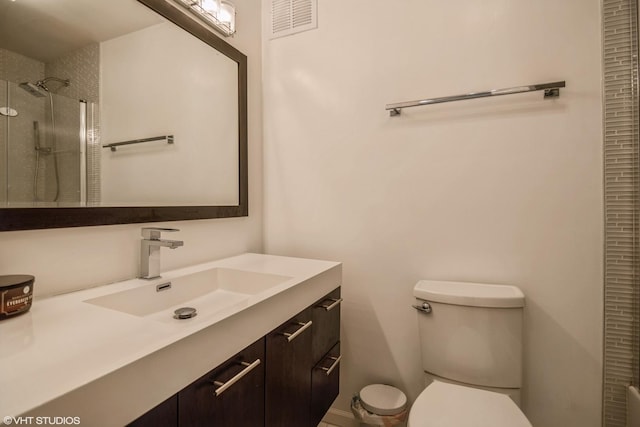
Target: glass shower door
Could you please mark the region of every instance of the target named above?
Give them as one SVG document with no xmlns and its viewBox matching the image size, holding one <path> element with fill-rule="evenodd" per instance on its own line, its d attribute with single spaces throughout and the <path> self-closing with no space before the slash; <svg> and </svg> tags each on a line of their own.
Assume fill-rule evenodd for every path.
<svg viewBox="0 0 640 427">
<path fill-rule="evenodd" d="M 10 206 L 63 204 L 76 206 L 85 201 L 87 192 L 86 181 L 87 103 L 83 101 L 45 92 L 38 95 L 25 90 L 17 83 L 0 81 L 0 108 L 5 107 L 0 112 L 0 165 L 2 172 L 0 178 L 0 201 Z"/>
<path fill-rule="evenodd" d="M 34 138 L 37 127 L 43 121 L 45 111 L 43 102 L 24 91 L 20 90 L 18 84 L 11 82 L 4 82 L 2 93 L 7 114 L 3 115 L 4 133 L 3 149 L 4 183 L 4 200 L 8 205 L 28 203 L 33 202 L 35 191 L 34 180 L 36 169 L 36 153 L 34 149 Z"/>
<path fill-rule="evenodd" d="M 84 162 L 84 150 L 81 144 L 84 132 L 81 114 L 85 104 L 73 99 L 58 95 L 53 95 L 53 118 L 47 117 L 47 146 L 51 151 L 43 156 L 46 162 L 46 175 L 44 188 L 45 192 L 45 201 L 54 201 L 60 203 L 67 203 L 80 202 L 83 198 L 81 191 L 83 187 L 83 179 L 84 175 L 80 173 Z M 51 106 L 47 107 L 47 116 L 51 116 Z M 52 103 L 47 99 L 47 105 Z"/>
</svg>

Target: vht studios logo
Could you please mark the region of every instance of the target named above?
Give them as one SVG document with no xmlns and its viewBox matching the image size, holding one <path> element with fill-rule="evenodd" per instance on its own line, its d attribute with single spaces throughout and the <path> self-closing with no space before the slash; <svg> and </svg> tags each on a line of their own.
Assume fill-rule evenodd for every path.
<svg viewBox="0 0 640 427">
<path fill-rule="evenodd" d="M 17 417 L 5 416 L 3 419 L 3 423 L 8 426 L 9 425 L 80 425 L 80 417 L 65 417 L 55 416 L 57 417 L 39 416 L 36 417 L 32 416 L 27 416 Z"/>
</svg>

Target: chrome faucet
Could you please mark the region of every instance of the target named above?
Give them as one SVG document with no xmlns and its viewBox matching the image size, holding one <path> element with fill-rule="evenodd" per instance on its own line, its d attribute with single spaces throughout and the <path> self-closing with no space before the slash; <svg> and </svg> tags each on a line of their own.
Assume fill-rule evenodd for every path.
<svg viewBox="0 0 640 427">
<path fill-rule="evenodd" d="M 184 242 L 177 240 L 168 240 L 160 239 L 161 232 L 175 232 L 179 231 L 178 229 L 166 228 L 144 227 L 142 231 L 140 267 L 140 278 L 147 279 L 152 279 L 160 277 L 160 247 L 166 247 L 173 249 L 183 246 Z"/>
</svg>

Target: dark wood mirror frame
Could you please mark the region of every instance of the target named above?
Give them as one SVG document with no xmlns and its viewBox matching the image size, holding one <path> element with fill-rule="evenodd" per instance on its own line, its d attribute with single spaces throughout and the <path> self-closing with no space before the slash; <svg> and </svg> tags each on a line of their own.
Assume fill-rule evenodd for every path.
<svg viewBox="0 0 640 427">
<path fill-rule="evenodd" d="M 248 172 L 247 149 L 248 136 L 247 101 L 247 58 L 244 54 L 184 13 L 164 0 L 137 0 L 147 6 L 231 59 L 238 63 L 238 106 L 239 176 L 239 205 L 229 206 L 164 206 L 142 207 L 110 207 L 0 208 L 0 231 L 74 227 L 136 223 L 204 219 L 248 216 Z"/>
</svg>

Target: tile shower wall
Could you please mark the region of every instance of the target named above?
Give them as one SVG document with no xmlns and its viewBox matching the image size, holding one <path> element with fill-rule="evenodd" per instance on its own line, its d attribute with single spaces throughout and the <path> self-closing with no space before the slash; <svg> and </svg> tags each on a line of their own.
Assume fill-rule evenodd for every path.
<svg viewBox="0 0 640 427">
<path fill-rule="evenodd" d="M 8 50 L 0 48 L 0 78 L 17 83 L 28 81 L 36 81 L 43 78 L 45 70 L 43 63 Z"/>
<path fill-rule="evenodd" d="M 89 123 L 94 127 L 90 133 L 87 148 L 87 161 L 90 171 L 87 184 L 88 201 L 99 201 L 100 193 L 100 155 L 97 106 L 99 99 L 99 45 L 95 43 L 66 54 L 47 64 L 4 49 L 0 49 L 0 79 L 9 82 L 1 87 L 3 106 L 8 102 L 19 114 L 14 118 L 0 117 L 0 163 L 3 172 L 0 178 L 0 202 L 30 202 L 34 200 L 34 181 L 36 165 L 36 153 L 34 147 L 34 118 L 38 123 L 42 137 L 48 133 L 44 130 L 50 123 L 50 109 L 48 98 L 35 98 L 19 88 L 18 84 L 22 82 L 35 82 L 49 76 L 72 80 L 70 87 L 62 87 L 54 81 L 48 85 L 53 91 L 57 136 L 58 165 L 60 172 L 60 202 L 72 202 L 80 200 L 80 188 L 78 138 L 80 99 L 89 101 Z M 56 188 L 55 170 L 52 156 L 44 154 L 39 157 L 39 170 L 37 186 L 39 199 L 50 201 L 55 198 Z M 51 141 L 42 140 L 43 146 L 51 146 Z"/>
<path fill-rule="evenodd" d="M 97 206 L 102 199 L 101 194 L 101 162 L 102 148 L 101 143 L 99 103 L 87 103 L 87 154 L 86 158 L 87 162 L 86 168 L 87 172 L 87 204 Z"/>
<path fill-rule="evenodd" d="M 636 0 L 603 0 L 604 109 L 605 225 L 605 284 L 604 357 L 603 424 L 607 427 L 624 427 L 626 423 L 626 396 L 628 384 L 638 377 L 638 331 L 637 302 L 633 302 L 638 292 L 638 176 L 638 96 L 636 85 L 638 68 L 637 57 L 637 10 Z"/>
</svg>

